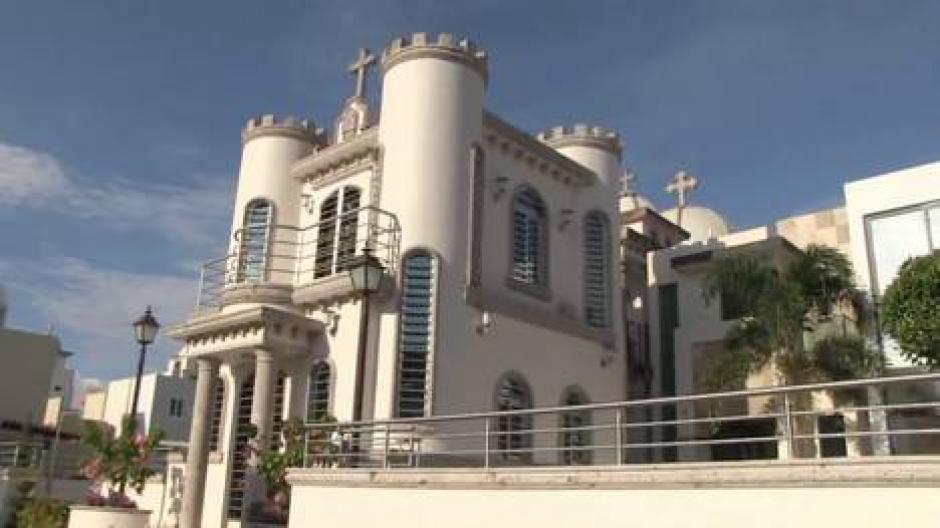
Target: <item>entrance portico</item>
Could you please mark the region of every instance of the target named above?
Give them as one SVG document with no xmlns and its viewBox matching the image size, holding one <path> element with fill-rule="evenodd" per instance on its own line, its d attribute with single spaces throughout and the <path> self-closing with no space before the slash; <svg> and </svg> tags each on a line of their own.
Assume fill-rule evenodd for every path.
<svg viewBox="0 0 940 528">
<path fill-rule="evenodd" d="M 196 362 L 198 371 L 196 394 L 184 485 L 181 524 L 182 528 L 195 528 L 205 523 L 202 506 L 206 495 L 209 457 L 209 431 L 214 407 L 211 401 L 217 383 L 225 383 L 220 377 L 220 367 L 225 367 L 231 381 L 221 408 L 227 417 L 221 421 L 232 425 L 227 429 L 227 436 L 237 449 L 221 450 L 232 454 L 219 460 L 226 469 L 223 495 L 217 499 L 226 500 L 229 521 L 243 521 L 250 505 L 261 497 L 264 491 L 257 474 L 257 457 L 247 451 L 250 444 L 260 451 L 267 449 L 273 439 L 276 410 L 283 413 L 285 404 L 290 415 L 300 416 L 297 392 L 299 375 L 312 359 L 315 341 L 323 332 L 323 324 L 292 310 L 262 305 L 221 312 L 194 318 L 170 331 L 172 336 L 186 342 L 185 357 Z M 281 395 L 280 409 L 275 409 L 275 387 L 280 373 L 291 378 L 291 396 Z M 250 423 L 256 431 L 254 438 L 248 438 L 244 429 L 245 423 L 236 416 L 246 397 L 250 399 Z"/>
</svg>

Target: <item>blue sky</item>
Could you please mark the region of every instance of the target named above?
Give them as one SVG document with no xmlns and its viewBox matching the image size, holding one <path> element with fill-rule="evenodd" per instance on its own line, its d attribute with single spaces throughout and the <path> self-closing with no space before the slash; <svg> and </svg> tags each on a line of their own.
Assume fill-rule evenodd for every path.
<svg viewBox="0 0 940 528">
<path fill-rule="evenodd" d="M 625 163 L 639 175 L 639 188 L 663 207 L 673 201 L 661 189 L 677 168 L 691 171 L 703 182 L 692 201 L 719 209 L 738 227 L 768 223 L 779 217 L 840 204 L 842 182 L 940 158 L 940 1 L 684 0 L 590 2 L 428 1 L 155 1 L 4 1 L 0 11 L 0 275 L 12 300 L 11 325 L 40 331 L 52 323 L 84 376 L 104 379 L 131 374 L 135 359 L 129 324 L 149 302 L 165 324 L 182 319 L 194 300 L 196 263 L 219 255 L 225 246 L 239 152 L 239 130 L 248 117 L 265 112 L 299 114 L 327 125 L 353 86 L 345 68 L 361 45 L 378 50 L 392 37 L 417 31 L 448 31 L 476 39 L 491 55 L 488 107 L 528 131 L 584 120 L 620 130 L 626 140 Z M 176 345 L 164 337 L 147 369 L 160 369 Z"/>
</svg>

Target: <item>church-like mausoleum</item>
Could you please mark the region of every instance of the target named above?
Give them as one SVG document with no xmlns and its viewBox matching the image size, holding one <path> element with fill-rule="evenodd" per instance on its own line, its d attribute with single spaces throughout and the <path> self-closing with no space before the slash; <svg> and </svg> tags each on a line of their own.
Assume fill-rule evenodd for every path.
<svg viewBox="0 0 940 528">
<path fill-rule="evenodd" d="M 377 58 L 363 50 L 350 69 L 356 80 L 354 94 L 346 100 L 331 127 L 320 128 L 311 120 L 266 115 L 249 120 L 242 132 L 242 153 L 228 254 L 204 266 L 196 313 L 171 333 L 185 344 L 180 358 L 196 366 L 198 377 L 181 515 L 182 526 L 215 526 L 243 521 L 259 487 L 249 441 L 263 449 L 276 440 L 285 421 L 294 416 L 310 423 L 333 416 L 341 422 L 539 407 L 622 400 L 627 394 L 619 267 L 621 144 L 616 132 L 589 126 L 555 127 L 533 137 L 483 107 L 489 76 L 486 52 L 472 42 L 448 35 L 417 34 L 392 41 Z M 381 70 L 380 101 L 374 107 L 366 97 L 365 83 L 373 63 Z M 506 434 L 501 437 L 507 460 L 527 437 Z M 503 433 L 528 425 L 504 419 L 495 425 Z M 381 272 L 373 288 L 368 282 L 369 273 Z"/>
</svg>

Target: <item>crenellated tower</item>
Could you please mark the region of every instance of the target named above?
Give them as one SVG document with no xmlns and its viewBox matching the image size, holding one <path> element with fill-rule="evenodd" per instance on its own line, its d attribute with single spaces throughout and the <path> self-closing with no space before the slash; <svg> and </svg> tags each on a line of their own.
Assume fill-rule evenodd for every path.
<svg viewBox="0 0 940 528">
<path fill-rule="evenodd" d="M 444 33 L 434 39 L 421 32 L 410 37 L 394 39 L 380 56 L 383 80 L 379 138 L 384 154 L 383 170 L 387 190 L 383 192 L 383 207 L 397 212 L 402 228 L 402 250 L 422 246 L 437 252 L 445 262 L 464 262 L 467 245 L 467 215 L 468 189 L 466 183 L 471 147 L 480 139 L 483 111 L 483 98 L 487 76 L 487 56 L 473 42 Z"/>
<path fill-rule="evenodd" d="M 566 156 L 595 172 L 604 183 L 615 189 L 619 189 L 623 172 L 621 165 L 622 155 L 622 146 L 621 139 L 618 133 L 612 130 L 598 126 L 592 126 L 585 124 L 576 124 L 572 127 L 556 126 L 538 134 L 537 138 Z"/>
<path fill-rule="evenodd" d="M 294 228 L 298 226 L 301 195 L 300 183 L 290 176 L 290 169 L 293 163 L 312 152 L 321 141 L 321 135 L 312 121 L 290 117 L 278 117 L 268 114 L 249 119 L 242 132 L 242 153 L 233 216 L 229 256 L 226 271 L 226 282 L 244 284 L 243 288 L 226 288 L 222 303 L 228 305 L 244 302 L 262 302 L 285 303 L 290 301 L 290 285 L 293 278 L 293 261 L 289 261 L 290 249 L 298 237 Z M 285 286 L 279 289 L 275 285 Z"/>
</svg>

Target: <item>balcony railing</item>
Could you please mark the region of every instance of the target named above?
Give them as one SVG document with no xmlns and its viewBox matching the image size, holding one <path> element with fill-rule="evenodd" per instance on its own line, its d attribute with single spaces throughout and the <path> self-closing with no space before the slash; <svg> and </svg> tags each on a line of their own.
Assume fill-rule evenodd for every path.
<svg viewBox="0 0 940 528">
<path fill-rule="evenodd" d="M 940 455 L 940 400 L 936 400 L 940 373 L 768 388 L 586 405 L 351 423 L 307 423 L 305 467 L 377 467 L 386 469 L 424 467 L 468 467 L 601 465 L 759 459 L 780 459 L 917 454 Z M 871 395 L 887 390 L 906 395 L 904 402 L 882 403 Z M 920 397 L 909 397 L 918 390 L 927 389 Z"/>
<path fill-rule="evenodd" d="M 196 306 L 197 311 L 218 309 L 223 303 L 226 289 L 242 285 L 263 284 L 294 286 L 309 285 L 344 272 L 350 261 L 368 246 L 390 274 L 396 273 L 399 260 L 401 230 L 397 218 L 393 214 L 375 207 L 367 206 L 340 214 L 335 218 L 300 228 L 281 225 L 273 226 L 268 233 L 240 230 L 234 233 L 231 253 L 224 257 L 202 264 L 200 271 L 200 283 Z"/>
<path fill-rule="evenodd" d="M 35 469 L 41 466 L 43 452 L 42 445 L 37 443 L 21 442 L 0 442 L 0 468 Z"/>
</svg>

